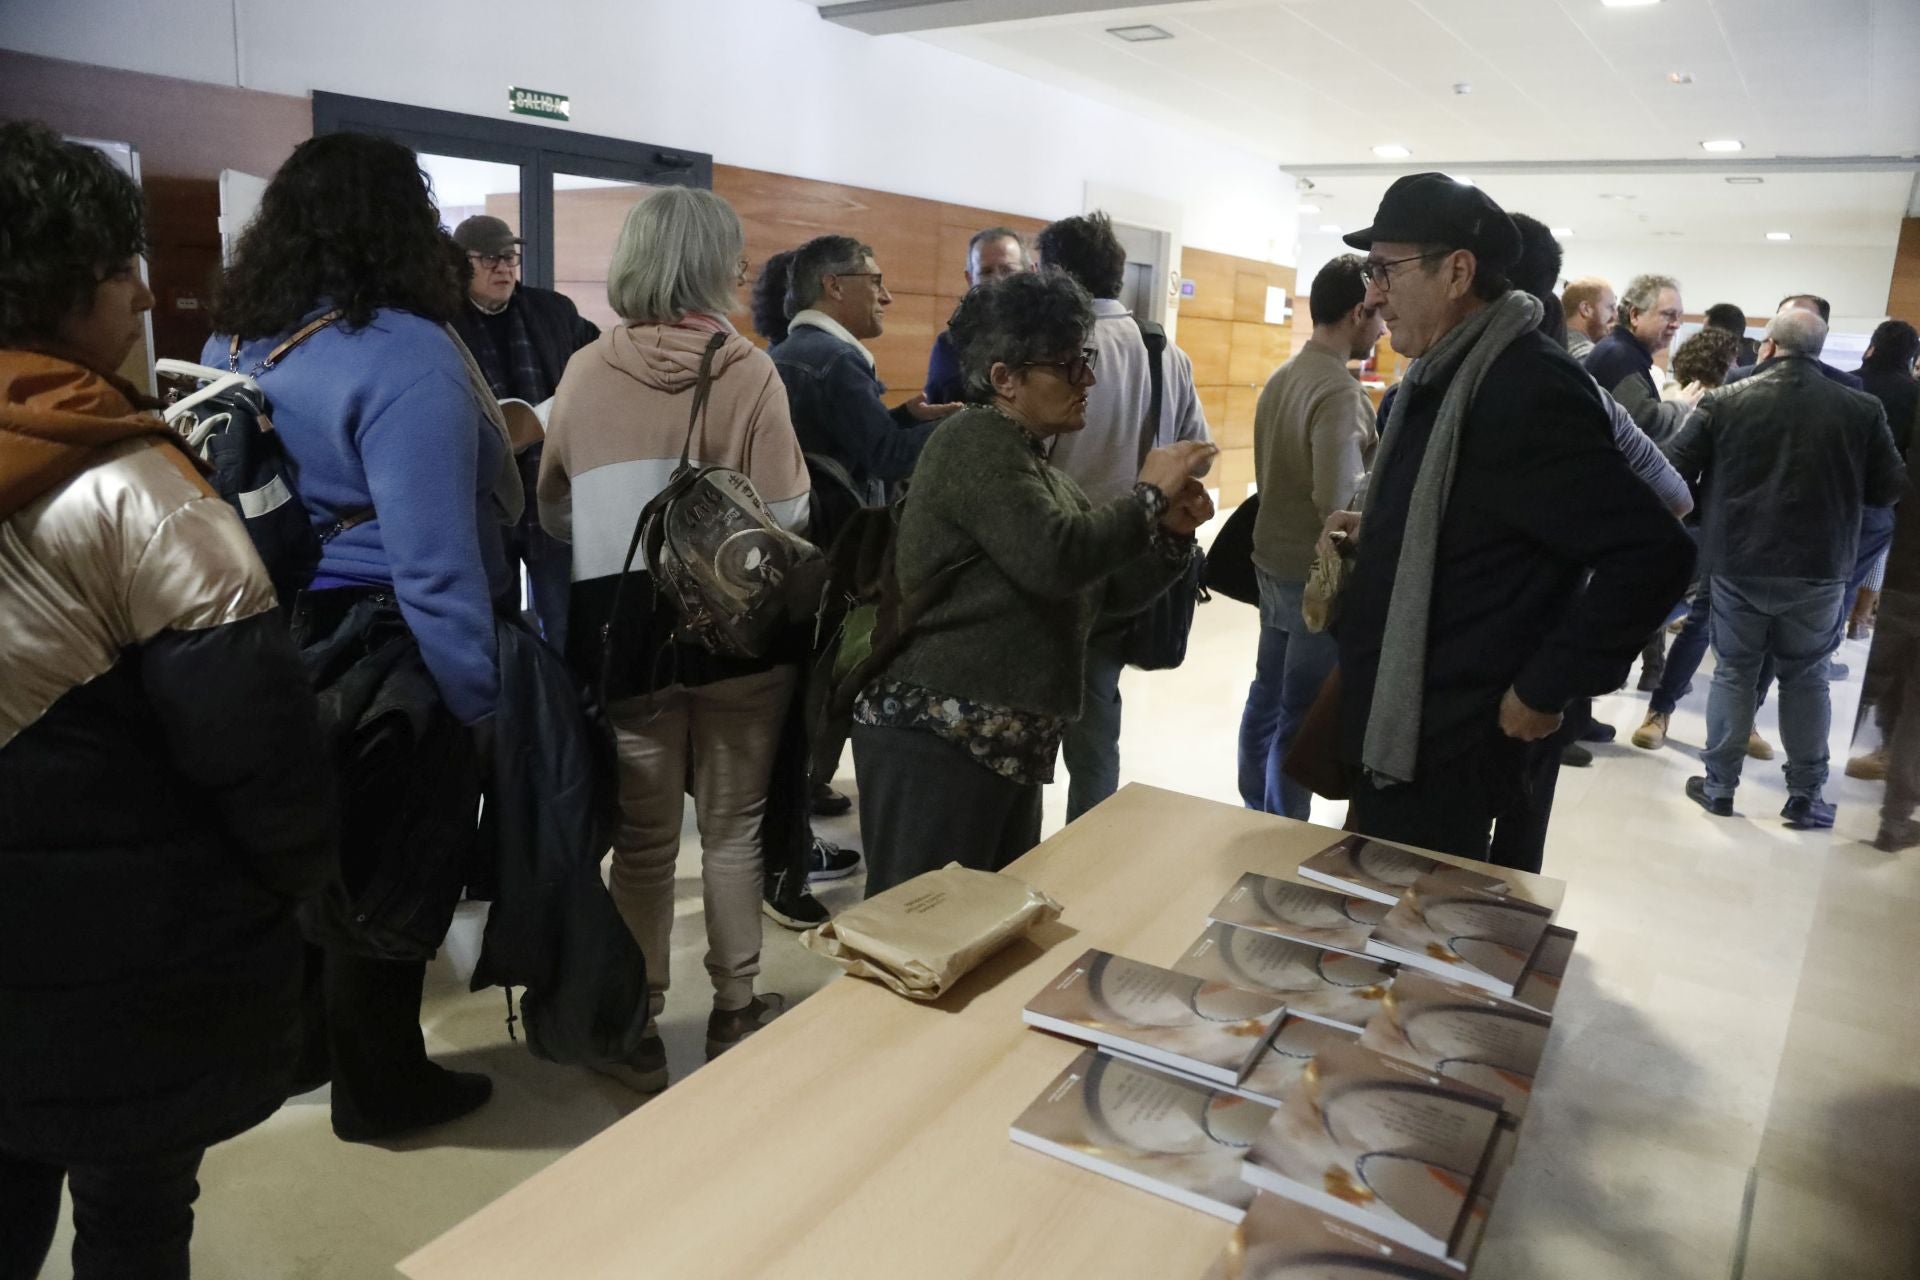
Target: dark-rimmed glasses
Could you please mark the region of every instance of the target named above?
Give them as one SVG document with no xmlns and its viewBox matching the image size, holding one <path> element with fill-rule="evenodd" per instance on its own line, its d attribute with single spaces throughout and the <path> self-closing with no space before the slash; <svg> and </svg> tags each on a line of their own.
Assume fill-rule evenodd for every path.
<svg viewBox="0 0 1920 1280">
<path fill-rule="evenodd" d="M 1408 263 L 1445 256 L 1455 251 L 1451 249 L 1442 249 L 1393 260 L 1381 261 L 1366 261 L 1358 271 L 1364 286 L 1377 287 L 1382 293 L 1389 292 L 1391 287 L 1391 268 Z"/>
<path fill-rule="evenodd" d="M 1079 383 L 1094 373 L 1098 362 L 1098 351 L 1093 348 L 1083 348 L 1077 357 L 1059 361 L 1028 361 L 1021 364 L 1022 368 L 1044 367 L 1059 370 L 1069 382 Z"/>
<path fill-rule="evenodd" d="M 503 266 L 512 268 L 518 267 L 521 261 L 521 255 L 517 250 L 502 254 L 489 254 L 469 251 L 468 257 L 478 266 L 488 270 Z"/>
</svg>

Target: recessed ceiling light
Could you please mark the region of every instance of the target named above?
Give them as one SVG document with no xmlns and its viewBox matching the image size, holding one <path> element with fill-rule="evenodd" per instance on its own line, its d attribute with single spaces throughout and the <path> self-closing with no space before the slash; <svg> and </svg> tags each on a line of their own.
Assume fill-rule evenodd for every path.
<svg viewBox="0 0 1920 1280">
<path fill-rule="evenodd" d="M 1599 193 L 1597 197 L 1604 200 L 1609 200 L 1630 201 L 1637 198 L 1636 194 L 1626 193 Z"/>
<path fill-rule="evenodd" d="M 1764 178 L 1757 176 L 1729 176 L 1724 179 L 1727 184 L 1738 185 L 1760 185 L 1764 183 Z"/>
<path fill-rule="evenodd" d="M 1384 159 L 1402 159 L 1410 157 L 1411 153 L 1409 149 L 1399 144 L 1381 144 L 1373 147 L 1372 152 L 1378 157 Z"/>
<path fill-rule="evenodd" d="M 1469 94 L 1474 90 L 1470 82 L 1459 82 L 1452 85 L 1452 90 L 1454 94 L 1463 96 Z"/>
<path fill-rule="evenodd" d="M 1338 235 L 1342 233 L 1342 228 L 1338 224 L 1326 223 L 1319 226 L 1319 231 L 1324 234 Z"/>
<path fill-rule="evenodd" d="M 1174 39 L 1173 33 L 1151 24 L 1139 24 L 1106 29 L 1108 33 L 1126 42 L 1144 42 Z"/>
<path fill-rule="evenodd" d="M 1704 140 L 1699 144 L 1703 150 L 1713 153 L 1728 153 L 1741 151 L 1745 148 L 1741 141 L 1733 139 Z"/>
<path fill-rule="evenodd" d="M 1694 78 L 1691 73 L 1680 71 L 1675 71 L 1668 74 L 1667 78 L 1673 85 L 1682 85 L 1693 84 Z"/>
<path fill-rule="evenodd" d="M 1550 229 L 1550 234 L 1556 238 L 1564 238 L 1574 236 L 1574 230 L 1569 227 L 1555 227 Z"/>
<path fill-rule="evenodd" d="M 1312 204 L 1300 204 L 1297 209 L 1297 212 L 1302 215 L 1315 215 L 1321 212 L 1320 207 Z"/>
<path fill-rule="evenodd" d="M 1766 234 L 1766 238 L 1770 241 L 1789 241 L 1793 238 L 1790 232 L 1782 231 L 1771 231 Z"/>
<path fill-rule="evenodd" d="M 1601 0 L 1603 7 L 1618 8 L 1644 7 L 1659 3 L 1661 0 Z"/>
</svg>

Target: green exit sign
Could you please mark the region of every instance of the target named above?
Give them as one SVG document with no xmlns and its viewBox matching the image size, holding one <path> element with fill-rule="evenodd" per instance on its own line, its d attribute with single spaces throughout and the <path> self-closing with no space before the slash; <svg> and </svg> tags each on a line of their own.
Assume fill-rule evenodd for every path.
<svg viewBox="0 0 1920 1280">
<path fill-rule="evenodd" d="M 509 108 L 511 113 L 562 121 L 570 120 L 570 99 L 565 95 L 509 86 Z"/>
</svg>

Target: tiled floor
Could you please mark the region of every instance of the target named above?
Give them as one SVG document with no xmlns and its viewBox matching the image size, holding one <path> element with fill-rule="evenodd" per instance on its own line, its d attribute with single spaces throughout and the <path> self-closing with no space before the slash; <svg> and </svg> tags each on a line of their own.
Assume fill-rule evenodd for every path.
<svg viewBox="0 0 1920 1280">
<path fill-rule="evenodd" d="M 1561 919 L 1582 935 L 1573 979 L 1593 987 L 1580 1024 L 1560 1027 L 1548 1066 L 1574 1104 L 1534 1118 L 1496 1220 L 1498 1276 L 1724 1277 L 1789 1021 L 1826 851 L 1843 846 L 1855 857 L 1871 831 L 1875 787 L 1839 779 L 1866 646 L 1845 645 L 1854 683 L 1835 687 L 1834 749 L 1841 827 L 1831 835 L 1786 832 L 1775 817 L 1784 797 L 1779 762 L 1750 765 L 1735 821 L 1709 819 L 1680 793 L 1704 734 L 1705 672 L 1673 721 L 1673 747 L 1653 754 L 1624 745 L 1644 707 L 1644 694 L 1602 698 L 1598 714 L 1620 727 L 1620 745 L 1598 747 L 1592 769 L 1563 771 L 1545 871 L 1571 882 Z M 430 973 L 426 1018 L 430 1047 L 444 1062 L 493 1074 L 496 1097 L 482 1112 L 398 1151 L 341 1144 L 329 1132 L 324 1091 L 294 1100 L 261 1127 L 212 1151 L 205 1165 L 194 1254 L 200 1280 L 359 1280 L 391 1274 L 392 1263 L 642 1103 L 618 1083 L 538 1061 L 507 1038 L 500 992 L 467 993 L 444 952 Z M 1257 637 L 1254 610 L 1222 599 L 1202 609 L 1186 667 L 1171 673 L 1126 677 L 1125 776 L 1234 803 L 1235 735 Z M 702 970 L 698 851 L 689 813 L 679 892 L 675 983 L 663 1024 L 675 1077 L 698 1068 L 710 990 Z M 763 986 L 802 998 L 836 973 L 798 946 L 795 935 L 768 924 Z M 830 908 L 858 899 L 857 877 L 820 893 Z M 851 818 L 821 823 L 823 835 L 857 845 Z M 65 1228 L 45 1275 L 68 1277 Z M 1064 788 L 1048 794 L 1047 831 L 1061 824 Z M 1338 826 L 1344 806 L 1317 801 L 1314 818 Z M 1585 1150 L 1580 1161 L 1546 1159 L 1549 1150 Z M 1778 741 L 1771 702 L 1759 723 Z"/>
</svg>

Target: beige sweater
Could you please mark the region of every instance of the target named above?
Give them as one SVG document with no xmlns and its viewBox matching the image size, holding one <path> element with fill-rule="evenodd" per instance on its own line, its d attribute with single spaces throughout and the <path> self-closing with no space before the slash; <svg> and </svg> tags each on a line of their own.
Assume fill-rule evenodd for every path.
<svg viewBox="0 0 1920 1280">
<path fill-rule="evenodd" d="M 1255 457 L 1260 504 L 1253 532 L 1254 564 L 1286 582 L 1304 582 L 1312 565 L 1315 543 L 1329 512 L 1346 509 L 1367 469 L 1376 441 L 1373 410 L 1364 390 L 1348 371 L 1340 353 L 1310 338 L 1297 354 L 1275 371 L 1258 399 L 1255 415 Z"/>
</svg>

